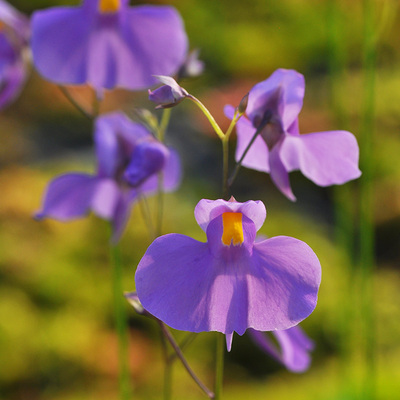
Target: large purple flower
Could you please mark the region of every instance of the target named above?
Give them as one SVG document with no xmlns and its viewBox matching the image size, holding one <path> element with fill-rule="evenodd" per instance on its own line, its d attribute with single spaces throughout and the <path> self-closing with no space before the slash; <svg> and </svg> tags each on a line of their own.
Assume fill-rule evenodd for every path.
<svg viewBox="0 0 400 400">
<path fill-rule="evenodd" d="M 27 74 L 27 62 L 28 42 L 30 33 L 29 20 L 22 14 L 6 2 L 2 0 L 0 0 L 0 109 L 6 106 L 14 100 L 19 94 L 26 80 Z"/>
<path fill-rule="evenodd" d="M 289 370 L 293 372 L 303 372 L 308 369 L 311 361 L 310 353 L 314 348 L 314 343 L 299 326 L 294 326 L 294 327 L 284 330 L 271 331 L 280 346 L 280 351 L 269 337 L 264 333 L 253 329 L 249 329 L 250 336 L 254 341 L 262 350 L 282 364 Z"/>
<path fill-rule="evenodd" d="M 32 48 L 35 66 L 46 79 L 62 84 L 91 84 L 96 90 L 109 89 L 117 86 L 133 90 L 146 89 L 157 81 L 152 75 L 170 75 L 176 73 L 184 62 L 187 51 L 187 39 L 181 18 L 174 8 L 167 6 L 142 6 L 130 7 L 127 0 L 84 0 L 80 7 L 58 7 L 33 13 L 32 26 Z"/>
<path fill-rule="evenodd" d="M 84 216 L 91 210 L 101 218 L 112 221 L 113 227 L 113 241 L 118 240 L 126 224 L 132 204 L 142 195 L 147 195 L 157 191 L 159 184 L 159 174 L 162 173 L 163 190 L 168 191 L 174 190 L 179 184 L 181 172 L 179 159 L 175 151 L 158 142 L 147 130 L 144 126 L 133 122 L 122 113 L 116 112 L 99 117 L 95 124 L 95 137 L 96 153 L 98 162 L 97 173 L 93 175 L 82 173 L 70 173 L 59 176 L 49 183 L 44 200 L 42 209 L 36 216 L 40 219 L 47 217 L 65 221 Z"/>
<path fill-rule="evenodd" d="M 197 332 L 206 331 L 218 331 L 227 335 L 227 347 L 231 347 L 233 331 L 241 335 L 249 328 L 264 331 L 290 328 L 308 316 L 315 309 L 321 274 L 321 268 L 317 257 L 307 244 L 291 237 L 279 236 L 255 243 L 256 232 L 262 225 L 266 216 L 265 205 L 259 201 L 240 202 L 220 200 L 213 201 L 203 199 L 197 205 L 195 211 L 196 220 L 207 236 L 207 243 L 202 243 L 184 235 L 172 234 L 159 237 L 150 245 L 138 266 L 136 274 L 136 289 L 140 300 L 146 310 L 175 329 Z"/>
<path fill-rule="evenodd" d="M 250 90 L 246 115 L 240 119 L 237 125 L 237 133 L 238 139 L 236 153 L 236 160 L 240 159 L 264 117 L 267 113 L 271 115 L 269 122 L 258 136 L 243 160 L 243 166 L 268 173 L 273 181 L 280 191 L 294 202 L 295 198 L 291 189 L 288 173 L 294 170 L 299 170 L 308 178 L 318 185 L 325 186 L 340 184 L 359 177 L 361 173 L 358 166 L 359 149 L 354 135 L 346 131 L 334 131 L 320 132 L 300 135 L 298 125 L 298 115 L 302 107 L 305 88 L 304 76 L 293 70 L 278 69 L 266 80 L 257 84 Z M 224 111 L 228 117 L 232 118 L 234 111 L 231 106 L 227 106 Z"/>
</svg>

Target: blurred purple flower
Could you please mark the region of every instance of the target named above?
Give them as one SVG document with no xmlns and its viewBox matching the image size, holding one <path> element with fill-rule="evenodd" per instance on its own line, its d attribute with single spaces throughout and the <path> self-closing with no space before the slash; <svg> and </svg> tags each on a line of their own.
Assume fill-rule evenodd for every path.
<svg viewBox="0 0 400 400">
<path fill-rule="evenodd" d="M 173 107 L 178 104 L 182 101 L 188 96 L 188 92 L 177 83 L 172 77 L 164 76 L 155 76 L 159 81 L 165 85 L 158 88 L 153 91 L 149 90 L 149 100 L 157 104 L 157 109 L 162 108 L 169 108 Z"/>
<path fill-rule="evenodd" d="M 189 52 L 184 63 L 181 67 L 178 74 L 178 78 L 191 78 L 196 77 L 202 74 L 204 70 L 205 66 L 203 61 L 199 59 L 200 49 L 195 49 Z"/>
<path fill-rule="evenodd" d="M 0 0 L 0 109 L 5 107 L 11 103 L 19 94 L 25 83 L 27 75 L 27 58 L 30 29 L 28 18 L 22 14 L 6 2 L 2 0 Z"/>
<path fill-rule="evenodd" d="M 314 343 L 299 326 L 295 326 L 285 330 L 279 330 L 271 332 L 275 337 L 280 347 L 280 351 L 277 347 L 265 333 L 251 329 L 247 330 L 254 341 L 262 350 L 282 364 L 289 370 L 293 372 L 303 372 L 308 369 L 311 361 L 310 353 L 314 348 Z"/>
<path fill-rule="evenodd" d="M 34 13 L 32 21 L 32 47 L 34 62 L 39 72 L 47 79 L 62 84 L 90 84 L 98 91 L 119 87 L 134 90 L 146 89 L 157 81 L 152 75 L 171 75 L 178 71 L 185 59 L 187 50 L 187 38 L 181 18 L 173 7 L 165 6 L 142 6 L 130 7 L 127 0 L 84 0 L 80 7 L 58 7 Z"/>
<path fill-rule="evenodd" d="M 181 172 L 179 158 L 175 151 L 158 142 L 147 130 L 144 126 L 133 122 L 122 113 L 114 112 L 97 118 L 95 125 L 95 143 L 97 159 L 97 171 L 95 175 L 80 173 L 69 173 L 57 177 L 49 184 L 44 198 L 42 210 L 35 216 L 39 219 L 50 218 L 65 221 L 84 216 L 91 210 L 100 217 L 111 221 L 113 226 L 113 242 L 117 241 L 122 233 L 127 222 L 132 204 L 142 195 L 147 195 L 155 192 L 158 188 L 159 181 L 158 174 L 162 173 L 164 191 L 170 191 L 176 189 L 180 182 Z"/>
<path fill-rule="evenodd" d="M 262 225 L 266 216 L 265 205 L 259 201 L 240 202 L 220 200 L 215 201 L 203 199 L 196 206 L 195 217 L 201 228 L 206 232 L 208 242 L 202 243 L 184 235 L 172 234 L 159 237 L 152 243 L 139 263 L 135 277 L 137 294 L 144 308 L 150 313 L 175 329 L 197 332 L 206 331 L 219 331 L 226 335 L 228 351 L 231 347 L 233 331 L 241 335 L 249 328 L 264 331 L 290 328 L 308 316 L 315 309 L 321 274 L 321 268 L 317 257 L 308 245 L 294 238 L 282 236 L 255 242 L 256 232 Z"/>
<path fill-rule="evenodd" d="M 354 135 L 346 131 L 334 131 L 320 132 L 300 135 L 298 125 L 298 115 L 302 107 L 305 88 L 304 76 L 293 70 L 278 69 L 266 80 L 257 84 L 250 90 L 246 112 L 247 118 L 242 116 L 237 125 L 237 133 L 238 139 L 236 153 L 236 160 L 240 159 L 266 113 L 272 113 L 269 122 L 256 139 L 243 160 L 243 166 L 268 173 L 273 181 L 280 191 L 292 201 L 296 199 L 291 190 L 288 173 L 294 170 L 299 170 L 308 178 L 318 185 L 325 186 L 336 184 L 342 184 L 350 180 L 358 178 L 361 174 L 358 165 L 359 149 Z M 225 113 L 229 118 L 233 118 L 234 110 L 232 106 L 226 106 Z"/>
</svg>

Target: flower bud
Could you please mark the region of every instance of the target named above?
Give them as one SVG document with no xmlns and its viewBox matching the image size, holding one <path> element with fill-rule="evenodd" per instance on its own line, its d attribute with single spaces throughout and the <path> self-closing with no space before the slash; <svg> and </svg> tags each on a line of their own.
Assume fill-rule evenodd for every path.
<svg viewBox="0 0 400 400">
<path fill-rule="evenodd" d="M 188 93 L 184 88 L 180 87 L 176 81 L 173 78 L 165 76 L 155 76 L 165 85 L 153 91 L 149 91 L 149 99 L 157 104 L 157 109 L 162 108 L 169 108 L 174 106 L 178 104 L 185 99 Z"/>
<path fill-rule="evenodd" d="M 247 93 L 242 99 L 239 104 L 238 108 L 237 109 L 240 115 L 244 114 L 247 108 L 248 103 L 249 93 Z"/>
</svg>

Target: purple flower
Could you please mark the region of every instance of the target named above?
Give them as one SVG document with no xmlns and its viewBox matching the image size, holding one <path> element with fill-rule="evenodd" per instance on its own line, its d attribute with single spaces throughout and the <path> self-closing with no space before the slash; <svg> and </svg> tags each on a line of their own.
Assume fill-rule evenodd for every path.
<svg viewBox="0 0 400 400">
<path fill-rule="evenodd" d="M 358 167 L 359 150 L 356 139 L 349 131 L 334 131 L 320 132 L 300 135 L 298 125 L 298 115 L 302 107 L 305 88 L 304 76 L 293 70 L 278 69 L 266 80 L 257 84 L 250 90 L 246 112 L 247 116 L 240 119 L 237 125 L 237 133 L 238 139 L 235 159 L 239 160 L 255 133 L 260 123 L 267 114 L 271 114 L 269 122 L 258 136 L 243 160 L 243 166 L 268 173 L 278 189 L 292 201 L 296 199 L 291 190 L 288 173 L 294 170 L 299 170 L 308 178 L 318 185 L 325 186 L 340 184 L 359 177 L 361 173 Z M 227 106 L 225 112 L 231 119 L 234 113 L 233 107 Z"/>
<path fill-rule="evenodd" d="M 10 104 L 19 94 L 26 80 L 27 74 L 27 62 L 28 42 L 30 33 L 29 20 L 22 14 L 6 2 L 0 0 L 0 109 Z"/>
<path fill-rule="evenodd" d="M 176 153 L 155 139 L 144 126 L 133 122 L 122 113 L 114 112 L 97 118 L 95 125 L 95 143 L 97 159 L 97 172 L 93 175 L 82 173 L 70 173 L 59 176 L 50 182 L 45 195 L 42 209 L 37 215 L 38 219 L 49 217 L 59 220 L 65 221 L 84 216 L 91 210 L 101 218 L 112 221 L 113 229 L 113 242 L 117 241 L 122 233 L 127 221 L 132 204 L 142 195 L 147 195 L 153 193 L 158 189 L 159 181 L 159 173 L 162 173 L 164 190 L 169 191 L 174 190 L 180 183 L 180 162 Z"/>
<path fill-rule="evenodd" d="M 109 89 L 117 86 L 133 90 L 145 89 L 157 82 L 153 75 L 170 75 L 177 72 L 185 59 L 187 50 L 187 39 L 182 20 L 174 8 L 167 6 L 142 6 L 130 7 L 127 0 L 84 0 L 80 7 L 58 7 L 34 13 L 32 21 L 32 48 L 35 66 L 46 79 L 62 84 L 89 84 L 99 91 L 104 88 Z"/>
<path fill-rule="evenodd" d="M 153 91 L 149 90 L 149 100 L 157 104 L 157 109 L 162 108 L 169 108 L 173 107 L 178 104 L 182 101 L 188 96 L 188 92 L 177 83 L 172 77 L 164 76 L 156 76 L 157 79 L 165 85 L 158 88 Z"/>
<path fill-rule="evenodd" d="M 277 347 L 265 333 L 251 329 L 248 331 L 251 337 L 258 346 L 265 352 L 284 365 L 289 370 L 293 372 L 303 372 L 308 369 L 311 361 L 310 353 L 314 348 L 314 343 L 299 326 L 295 326 L 286 330 L 279 330 L 271 332 L 275 337 L 280 347 L 280 352 Z"/>
<path fill-rule="evenodd" d="M 195 217 L 201 228 L 206 232 L 207 242 L 203 243 L 181 234 L 171 234 L 159 237 L 152 243 L 139 263 L 136 274 L 136 288 L 139 299 L 147 311 L 175 329 L 197 332 L 206 331 L 218 331 L 227 335 L 227 345 L 229 351 L 234 331 L 241 335 L 249 328 L 264 331 L 287 329 L 297 324 L 311 313 L 316 305 L 321 275 L 321 268 L 317 257 L 308 245 L 294 238 L 282 236 L 255 242 L 256 232 L 262 225 L 266 216 L 265 205 L 259 201 L 240 202 L 220 200 L 213 201 L 203 199 L 196 206 Z"/>
</svg>

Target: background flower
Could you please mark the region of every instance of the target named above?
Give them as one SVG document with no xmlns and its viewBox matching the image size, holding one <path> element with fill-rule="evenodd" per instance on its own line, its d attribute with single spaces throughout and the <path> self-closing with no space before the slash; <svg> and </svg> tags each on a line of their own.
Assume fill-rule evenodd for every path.
<svg viewBox="0 0 400 400">
<path fill-rule="evenodd" d="M 335 184 L 342 184 L 350 180 L 358 178 L 361 174 L 358 167 L 359 149 L 354 135 L 346 131 L 337 131 L 319 132 L 300 135 L 298 125 L 298 115 L 302 107 L 305 88 L 304 76 L 293 70 L 277 69 L 268 79 L 257 84 L 250 90 L 246 112 L 247 117 L 242 117 L 237 124 L 237 132 L 238 140 L 235 160 L 239 160 L 250 142 L 266 113 L 270 114 L 269 121 L 254 142 L 244 159 L 242 164 L 246 167 L 269 173 L 273 181 L 280 191 L 291 200 L 296 200 L 291 189 L 288 173 L 295 170 L 299 170 L 308 178 L 320 186 L 329 186 Z M 228 117 L 232 118 L 234 112 L 233 107 L 227 106 L 224 111 Z"/>
<path fill-rule="evenodd" d="M 142 6 L 130 7 L 127 0 L 116 1 L 111 8 L 102 0 L 85 0 L 80 7 L 58 7 L 35 12 L 32 18 L 32 48 L 35 66 L 46 79 L 62 84 L 89 84 L 97 90 L 119 87 L 134 90 L 144 89 L 157 82 L 154 75 L 171 75 L 177 72 L 185 60 L 187 49 L 187 39 L 182 20 L 174 8 L 166 6 Z"/>
<path fill-rule="evenodd" d="M 2 0 L 0 0 L 0 94 L 0 109 L 8 105 L 18 96 L 24 85 L 27 77 L 27 70 L 28 42 L 30 34 L 29 22 L 28 18 L 6 2 Z"/>
<path fill-rule="evenodd" d="M 91 210 L 100 217 L 111 221 L 113 226 L 113 241 L 118 240 L 126 224 L 132 204 L 141 196 L 153 193 L 158 189 L 159 181 L 158 173 L 162 173 L 162 182 L 164 190 L 169 191 L 174 190 L 180 182 L 180 165 L 178 156 L 173 150 L 158 142 L 144 126 L 133 122 L 121 112 L 115 112 L 97 118 L 95 125 L 95 143 L 97 159 L 97 171 L 95 175 L 80 173 L 67 173 L 56 178 L 49 184 L 44 198 L 42 210 L 35 216 L 40 219 L 48 217 L 64 221 L 84 216 Z"/>
<path fill-rule="evenodd" d="M 293 372 L 303 372 L 307 370 L 311 361 L 310 353 L 314 348 L 314 343 L 299 326 L 295 326 L 286 330 L 282 330 L 272 331 L 271 333 L 278 342 L 280 349 L 274 344 L 267 334 L 253 329 L 248 330 L 249 334 L 254 341 L 262 350 L 285 366 L 289 370 Z"/>
</svg>

